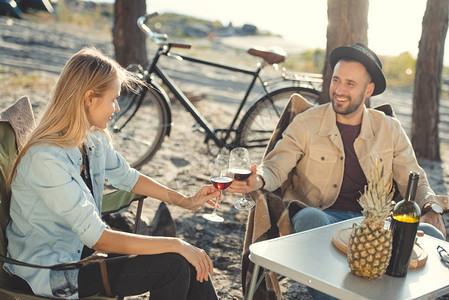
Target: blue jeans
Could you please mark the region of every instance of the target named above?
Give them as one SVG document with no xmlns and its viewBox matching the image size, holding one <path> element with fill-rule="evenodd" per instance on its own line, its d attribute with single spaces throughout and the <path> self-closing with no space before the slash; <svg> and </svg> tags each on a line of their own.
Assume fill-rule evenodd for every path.
<svg viewBox="0 0 449 300">
<path fill-rule="evenodd" d="M 293 232 L 300 232 L 338 222 L 357 217 L 362 216 L 361 213 L 348 212 L 329 209 L 322 210 L 312 207 L 307 207 L 302 209 L 291 218 Z M 418 229 L 423 231 L 425 234 L 444 240 L 442 233 L 437 228 L 430 224 L 423 223 L 419 225 Z M 314 299 L 336 299 L 328 295 L 308 287 L 309 292 Z"/>
</svg>

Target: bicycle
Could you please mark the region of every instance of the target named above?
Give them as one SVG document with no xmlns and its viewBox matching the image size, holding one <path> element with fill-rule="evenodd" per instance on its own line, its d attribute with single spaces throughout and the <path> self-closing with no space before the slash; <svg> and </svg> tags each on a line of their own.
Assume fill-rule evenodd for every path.
<svg viewBox="0 0 449 300">
<path fill-rule="evenodd" d="M 279 51 L 268 51 L 252 48 L 248 50 L 249 54 L 262 59 L 256 70 L 252 71 L 236 67 L 178 54 L 170 51 L 174 48 L 183 49 L 190 49 L 192 45 L 186 44 L 169 42 L 166 34 L 152 32 L 145 22 L 159 14 L 151 13 L 138 18 L 137 25 L 159 47 L 152 60 L 146 69 L 139 65 L 134 65 L 129 68 L 149 86 L 139 88 L 134 92 L 126 92 L 118 98 L 121 111 L 115 114 L 110 125 L 110 131 L 114 136 L 115 147 L 120 153 L 120 148 L 126 146 L 129 150 L 127 159 L 133 167 L 138 168 L 150 160 L 160 147 L 165 137 L 170 135 L 172 123 L 171 101 L 162 85 L 175 96 L 196 121 L 206 136 L 205 143 L 212 141 L 221 149 L 226 148 L 243 147 L 253 149 L 252 154 L 254 162 L 261 156 L 275 126 L 284 107 L 293 93 L 298 93 L 316 104 L 320 94 L 318 87 L 321 83 L 321 77 L 306 73 L 290 75 L 283 72 L 278 82 L 270 83 L 262 79 L 260 75 L 261 70 L 268 65 L 276 65 L 285 61 L 285 54 Z M 226 128 L 213 128 L 158 62 L 162 56 L 173 57 L 180 61 L 186 61 L 249 75 L 252 79 L 230 125 Z M 246 112 L 243 117 L 239 117 L 258 80 L 263 90 L 263 95 Z M 289 84 L 279 88 L 279 81 Z M 146 126 L 142 129 L 141 121 L 145 122 Z M 160 85 L 156 78 L 161 81 Z M 273 84 L 276 88 L 272 89 Z"/>
</svg>

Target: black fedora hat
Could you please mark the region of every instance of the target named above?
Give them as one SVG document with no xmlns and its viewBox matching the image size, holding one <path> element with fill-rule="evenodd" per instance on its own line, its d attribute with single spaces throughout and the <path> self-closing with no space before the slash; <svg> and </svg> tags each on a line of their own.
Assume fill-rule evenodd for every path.
<svg viewBox="0 0 449 300">
<path fill-rule="evenodd" d="M 338 61 L 343 58 L 349 58 L 357 61 L 363 64 L 371 76 L 372 80 L 375 84 L 375 88 L 372 95 L 373 96 L 380 94 L 386 89 L 386 80 L 384 75 L 382 71 L 382 64 L 380 60 L 375 53 L 371 50 L 365 45 L 361 43 L 357 43 L 348 46 L 338 47 L 334 49 L 331 53 L 329 57 L 329 61 L 332 69 L 333 70 Z"/>
</svg>

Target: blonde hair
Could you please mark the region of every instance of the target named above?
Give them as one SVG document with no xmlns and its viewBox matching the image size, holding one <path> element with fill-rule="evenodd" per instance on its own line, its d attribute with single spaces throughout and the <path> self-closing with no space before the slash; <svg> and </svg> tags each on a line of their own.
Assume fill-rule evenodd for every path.
<svg viewBox="0 0 449 300">
<path fill-rule="evenodd" d="M 26 152 L 31 146 L 39 144 L 52 145 L 64 148 L 70 148 L 82 145 L 90 129 L 90 125 L 87 118 L 85 106 L 85 96 L 88 91 L 92 90 L 95 97 L 102 97 L 117 79 L 122 83 L 122 88 L 131 89 L 136 85 L 143 85 L 144 83 L 131 73 L 120 66 L 117 62 L 106 56 L 96 49 L 92 47 L 86 47 L 81 50 L 70 58 L 64 67 L 54 88 L 53 93 L 40 122 L 30 136 L 27 142 L 23 148 L 19 153 L 9 178 L 9 183 L 11 183 L 13 177 L 22 158 Z M 107 134 L 107 130 L 102 130 Z"/>
</svg>

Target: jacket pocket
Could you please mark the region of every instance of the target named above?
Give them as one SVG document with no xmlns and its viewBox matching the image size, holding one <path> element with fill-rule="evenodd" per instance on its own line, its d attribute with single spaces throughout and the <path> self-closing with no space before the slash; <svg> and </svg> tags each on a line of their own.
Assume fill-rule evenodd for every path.
<svg viewBox="0 0 449 300">
<path fill-rule="evenodd" d="M 308 161 L 305 171 L 307 176 L 312 179 L 315 185 L 320 184 L 328 184 L 336 168 L 338 160 L 338 154 L 327 151 L 319 150 L 314 149 L 310 154 L 310 158 Z"/>
</svg>

